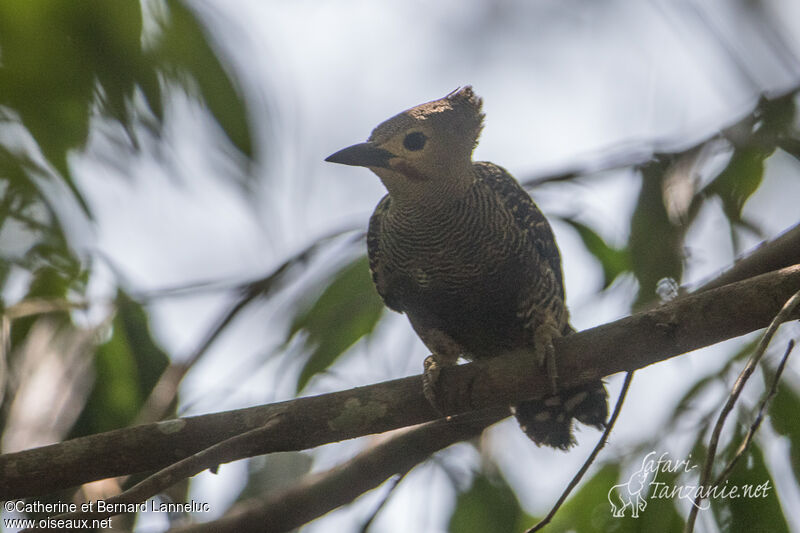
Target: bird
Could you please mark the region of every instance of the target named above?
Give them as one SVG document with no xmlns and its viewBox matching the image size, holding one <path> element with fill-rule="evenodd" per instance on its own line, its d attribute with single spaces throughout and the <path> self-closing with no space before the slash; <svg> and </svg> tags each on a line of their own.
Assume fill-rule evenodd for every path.
<svg viewBox="0 0 800 533">
<path fill-rule="evenodd" d="M 406 314 L 412 327 L 431 354 L 424 361 L 423 390 L 427 399 L 438 409 L 437 380 L 442 367 L 458 364 L 458 359 L 477 360 L 523 350 L 534 354 L 539 364 L 545 366 L 554 386 L 542 398 L 518 403 L 510 408 L 523 430 L 535 444 L 565 450 L 574 445 L 573 419 L 602 430 L 608 415 L 607 392 L 601 379 L 573 389 L 558 391 L 553 339 L 575 332 L 569 322 L 560 255 L 551 226 L 529 194 L 502 166 L 471 159 L 483 126 L 482 99 L 467 85 L 436 100 L 410 108 L 379 124 L 366 141 L 343 149 L 325 158 L 329 162 L 369 168 L 381 180 L 387 191 L 370 217 L 367 238 L 369 265 L 374 284 L 387 308 Z"/>
</svg>

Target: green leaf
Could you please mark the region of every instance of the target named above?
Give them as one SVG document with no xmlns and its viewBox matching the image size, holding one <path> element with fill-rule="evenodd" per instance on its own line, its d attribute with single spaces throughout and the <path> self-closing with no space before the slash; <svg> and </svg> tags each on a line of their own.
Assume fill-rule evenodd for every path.
<svg viewBox="0 0 800 533">
<path fill-rule="evenodd" d="M 174 80 L 181 81 L 181 73 L 188 74 L 196 83 L 203 100 L 226 135 L 235 147 L 248 158 L 252 158 L 252 143 L 245 105 L 232 80 L 215 52 L 210 45 L 205 31 L 192 11 L 185 2 L 177 0 L 168 0 L 169 16 L 162 29 L 162 38 L 154 52 L 159 59 L 176 70 Z"/>
<path fill-rule="evenodd" d="M 114 118 L 132 135 L 133 127 L 133 118 L 130 113 L 136 85 L 148 77 L 157 65 L 147 62 L 142 49 L 142 31 L 143 21 L 142 12 L 139 2 L 128 0 L 110 3 L 105 0 L 83 0 L 82 6 L 83 12 L 73 13 L 76 41 L 80 48 L 82 58 L 91 68 L 102 90 L 98 96 L 105 114 Z"/>
<path fill-rule="evenodd" d="M 61 270 L 48 265 L 39 268 L 35 271 L 26 295 L 25 299 L 60 300 L 65 300 L 73 281 Z M 18 319 L 14 322 L 14 326 L 11 330 L 11 346 L 20 346 L 29 333 L 31 328 L 40 317 L 33 315 Z M 60 318 L 65 322 L 69 321 L 68 314 L 64 313 Z"/>
<path fill-rule="evenodd" d="M 722 202 L 725 214 L 732 223 L 737 223 L 742 220 L 741 213 L 745 203 L 759 187 L 763 179 L 764 167 L 764 161 L 771 153 L 759 147 L 748 147 L 735 148 L 733 155 L 727 165 L 705 189 L 706 194 L 718 196 Z"/>
<path fill-rule="evenodd" d="M 111 338 L 97 349 L 95 356 L 95 383 L 85 407 L 71 433 L 71 437 L 107 431 L 128 425 L 134 420 L 147 397 L 169 363 L 169 358 L 151 336 L 146 312 L 139 304 L 120 291 L 117 298 L 117 312 L 112 325 L 113 329 Z"/>
<path fill-rule="evenodd" d="M 658 472 L 655 480 L 652 472 L 645 478 L 643 486 L 639 473 L 634 472 L 629 476 L 621 479 L 622 466 L 617 463 L 608 463 L 600 468 L 564 505 L 558 512 L 549 526 L 545 529 L 548 533 L 577 531 L 584 532 L 602 532 L 613 531 L 617 533 L 661 531 L 680 531 L 683 522 L 672 499 L 654 494 L 654 489 L 660 487 L 651 484 L 654 480 L 671 487 L 676 484 L 676 474 L 669 472 Z M 633 517 L 629 500 L 632 494 L 636 494 L 639 488 L 646 506 L 639 510 L 638 517 Z M 617 505 L 617 510 L 622 512 L 623 516 L 619 517 L 613 516 L 612 501 Z M 639 468 L 642 464 L 641 459 L 637 457 L 635 467 Z M 629 503 L 628 507 L 622 509 L 623 503 Z"/>
<path fill-rule="evenodd" d="M 139 3 L 131 0 L 110 3 L 103 0 L 87 0 L 77 3 L 70 0 L 32 0 L 24 2 L 0 2 L 0 50 L 3 60 L 0 66 L 0 103 L 14 111 L 22 124 L 31 134 L 44 155 L 60 175 L 86 214 L 90 215 L 88 205 L 72 179 L 67 157 L 70 151 L 83 149 L 88 141 L 90 118 L 99 93 L 102 97 L 106 111 L 120 121 L 127 129 L 131 128 L 126 103 L 133 96 L 135 75 L 142 70 L 141 53 L 141 37 L 142 17 Z M 98 80 L 102 89 L 98 92 Z"/>
<path fill-rule="evenodd" d="M 618 481 L 620 474 L 620 466 L 616 464 L 607 464 L 603 466 L 574 493 L 557 512 L 546 531 L 553 532 L 581 531 L 589 533 L 610 531 L 613 529 L 607 526 L 614 524 L 613 531 L 628 531 L 623 527 L 625 519 L 616 519 L 612 517 L 610 505 L 608 501 L 608 492 Z"/>
<path fill-rule="evenodd" d="M 774 147 L 779 140 L 797 131 L 794 126 L 797 113 L 796 97 L 799 91 L 795 90 L 782 96 L 770 99 L 762 98 L 758 110 L 761 120 L 756 132 L 756 137 L 761 141 L 761 145 L 768 149 Z"/>
<path fill-rule="evenodd" d="M 792 138 L 784 138 L 779 143 L 780 148 L 786 153 L 791 156 L 799 162 L 800 162 L 800 139 Z"/>
<path fill-rule="evenodd" d="M 609 287 L 618 276 L 631 269 L 629 256 L 627 248 L 615 248 L 609 245 L 593 230 L 587 226 L 571 218 L 564 218 L 562 220 L 573 227 L 578 233 L 587 249 L 601 264 L 604 275 L 603 290 Z"/>
<path fill-rule="evenodd" d="M 471 486 L 467 491 L 459 493 L 454 511 L 451 516 L 448 530 L 453 533 L 481 533 L 493 531 L 504 532 L 525 531 L 525 515 L 512 489 L 501 476 L 488 476 L 483 473 L 478 473 L 474 478 Z"/>
<path fill-rule="evenodd" d="M 668 215 L 665 205 L 663 191 L 664 174 L 670 169 L 671 161 L 662 157 L 644 166 L 641 171 L 642 186 L 631 222 L 629 245 L 631 267 L 639 283 L 639 292 L 636 303 L 637 307 L 641 307 L 656 300 L 658 283 L 663 279 L 671 279 L 680 284 L 683 270 L 683 244 L 687 226 L 674 224 Z"/>
<path fill-rule="evenodd" d="M 775 533 L 789 531 L 788 526 L 781 509 L 774 482 L 765 465 L 761 449 L 755 444 L 734 469 L 728 481 L 723 483 L 721 487 L 728 489 L 728 496 L 711 499 L 711 507 L 717 520 L 720 530 L 731 533 L 761 531 Z M 735 496 L 730 492 L 736 487 Z"/>
<path fill-rule="evenodd" d="M 675 487 L 679 487 L 691 482 L 680 476 L 683 470 L 677 469 L 672 473 L 665 468 L 661 468 L 649 482 L 651 483 L 647 490 L 646 508 L 642 511 L 637 519 L 631 518 L 629 525 L 632 531 L 645 533 L 653 531 L 678 532 L 682 530 L 684 523 L 684 519 L 678 512 L 674 498 L 663 497 L 657 491 L 663 487 L 669 490 Z M 693 457 L 690 464 L 695 465 Z M 669 458 L 676 461 L 681 459 Z M 665 485 L 657 485 L 661 482 Z"/>
<path fill-rule="evenodd" d="M 777 392 L 770 404 L 769 411 L 772 426 L 777 433 L 788 437 L 790 448 L 789 455 L 795 482 L 800 482 L 800 418 L 798 414 L 800 410 L 800 397 L 790 385 L 782 381 L 778 386 Z"/>
<path fill-rule="evenodd" d="M 289 333 L 289 339 L 301 331 L 305 333 L 305 345 L 312 347 L 312 353 L 302 370 L 298 380 L 297 391 L 301 391 L 315 374 L 322 372 L 331 366 L 337 358 L 358 340 L 372 332 L 382 313 L 383 305 L 374 288 L 370 277 L 367 257 L 362 256 L 351 263 L 337 273 L 332 281 L 308 310 L 299 314 L 294 320 Z"/>
<path fill-rule="evenodd" d="M 62 176 L 88 215 L 88 208 L 72 180 L 67 163 L 68 150 L 83 147 L 88 139 L 90 109 L 94 99 L 95 78 L 90 66 L 82 56 L 75 25 L 76 6 L 70 0 L 30 0 L 23 2 L 0 2 L 0 51 L 2 55 L 0 66 L 0 103 L 15 111 L 22 123 L 35 139 L 44 155 Z"/>
<path fill-rule="evenodd" d="M 92 214 L 71 173 L 67 156 L 86 147 L 93 118 L 99 114 L 114 120 L 127 132 L 133 148 L 137 148 L 136 125 L 152 125 L 136 109 L 136 90 L 140 89 L 147 106 L 157 120 L 156 135 L 164 113 L 162 82 L 167 80 L 194 93 L 204 103 L 233 145 L 249 159 L 252 155 L 252 143 L 244 102 L 198 19 L 183 1 L 168 1 L 170 16 L 161 21 L 161 34 L 156 35 L 153 46 L 143 44 L 143 15 L 140 2 L 133 0 L 81 0 L 27 0 L 0 3 L 0 104 L 11 121 L 17 121 L 30 133 L 41 152 L 90 218 Z M 32 169 L 25 168 L 26 179 L 35 185 Z M 16 166 L 23 169 L 21 155 Z"/>
</svg>

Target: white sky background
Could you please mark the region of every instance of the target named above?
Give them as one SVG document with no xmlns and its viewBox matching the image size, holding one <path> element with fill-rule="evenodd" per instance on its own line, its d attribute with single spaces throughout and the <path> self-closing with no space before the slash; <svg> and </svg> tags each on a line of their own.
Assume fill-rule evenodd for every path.
<svg viewBox="0 0 800 533">
<path fill-rule="evenodd" d="M 546 1 L 445 2 L 296 1 L 234 0 L 200 4 L 217 42 L 230 53 L 249 96 L 254 96 L 266 155 L 258 198 L 245 200 L 221 179 L 219 161 L 209 149 L 217 140 L 191 105 L 178 106 L 170 122 L 174 158 L 184 181 L 170 179 L 172 170 L 147 157 L 101 175 L 91 172 L 93 163 L 80 162 L 99 222 L 94 246 L 112 259 L 137 289 L 154 289 L 210 279 L 248 279 L 266 273 L 288 255 L 332 229 L 348 225 L 365 228 L 369 214 L 384 192 L 379 180 L 366 170 L 323 163 L 328 154 L 366 138 L 377 123 L 411 106 L 441 97 L 461 85 L 471 84 L 483 99 L 487 123 L 475 156 L 502 165 L 519 179 L 597 162 L 612 154 L 678 148 L 698 141 L 750 111 L 760 91 L 779 93 L 800 79 L 800 8 L 791 0 L 766 2 L 795 56 L 777 60 L 755 17 L 745 17 L 727 1 L 644 2 Z M 245 316 L 219 343 L 186 382 L 182 395 L 186 414 L 241 407 L 290 397 L 296 372 L 284 362 L 258 363 L 284 335 L 286 307 L 278 305 Z M 508 421 L 488 435 L 501 467 L 529 513 L 545 512 L 599 436 L 591 429 L 579 433 L 580 445 L 571 455 L 536 448 Z M 686 384 L 683 376 L 708 373 L 721 365 L 720 358 L 697 353 L 638 372 L 624 413 L 605 454 L 614 458 L 643 433 L 655 433 Z M 577 213 L 612 243 L 624 242 L 637 191 L 635 180 L 623 172 L 608 172 L 584 180 L 585 186 L 554 186 L 537 191 L 536 199 L 546 214 Z M 374 343 L 356 348 L 331 375 L 315 381 L 309 392 L 338 390 L 420 372 L 425 352 L 403 317 L 391 316 Z M 568 299 L 575 326 L 580 330 L 625 315 L 632 298 L 632 283 L 624 282 L 606 298 L 593 298 L 601 282 L 599 269 L 570 228 L 554 225 L 564 262 Z M 372 531 L 444 531 L 454 496 L 440 467 L 427 465 L 407 477 L 380 516 Z M 165 346 L 178 357 L 195 347 L 228 296 L 200 296 L 166 301 L 154 306 L 154 328 Z M 796 163 L 787 158 L 772 158 L 764 185 L 744 210 L 772 236 L 796 222 L 800 183 L 782 177 L 783 170 Z M 700 280 L 730 263 L 733 251 L 720 210 L 709 209 L 699 218 L 688 244 L 690 281 Z M 219 509 L 235 495 L 244 466 L 224 465 L 217 476 L 201 475 L 195 484 L 195 497 Z M 307 531 L 349 531 L 370 513 L 379 495 L 373 494 L 310 525 Z M 317 451 L 315 469 L 329 467 L 360 448 L 360 443 L 343 443 Z M 464 474 L 478 465 L 476 455 L 462 445 L 443 455 L 445 464 Z M 133 175 L 135 180 L 113 179 L 114 173 Z M 729 347 L 705 352 L 725 356 Z M 611 378 L 612 395 L 622 380 Z"/>
</svg>

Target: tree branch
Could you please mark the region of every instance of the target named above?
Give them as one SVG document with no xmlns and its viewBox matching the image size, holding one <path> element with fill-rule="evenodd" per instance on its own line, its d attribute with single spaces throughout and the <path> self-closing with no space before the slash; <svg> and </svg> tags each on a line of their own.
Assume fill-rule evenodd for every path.
<svg viewBox="0 0 800 533">
<path fill-rule="evenodd" d="M 416 431 L 422 432 L 417 447 L 406 443 L 407 433 L 401 433 L 363 451 L 354 459 L 347 461 L 324 473 L 307 476 L 291 487 L 238 503 L 222 518 L 208 522 L 192 524 L 169 530 L 178 533 L 189 533 L 211 531 L 258 531 L 261 524 L 269 524 L 277 530 L 289 530 L 305 524 L 375 488 L 395 474 L 405 475 L 409 470 L 406 466 L 411 452 L 418 465 L 434 453 L 460 440 L 455 434 L 460 429 L 456 426 L 449 429 L 454 435 L 452 439 L 428 438 L 425 433 L 434 429 L 429 425 L 422 425 Z M 707 290 L 791 264 L 800 263 L 800 226 L 795 226 L 772 242 L 763 243 L 719 277 L 700 287 L 697 291 Z M 493 423 L 487 418 L 475 435 Z M 404 451 L 400 454 L 393 454 L 397 449 Z"/>
<path fill-rule="evenodd" d="M 269 423 L 274 429 L 243 453 L 232 453 L 220 458 L 220 463 L 271 452 L 305 449 L 328 443 L 431 421 L 439 417 L 430 407 L 422 392 L 420 375 L 353 389 L 244 409 L 154 423 L 79 438 L 52 445 L 0 456 L 0 500 L 47 494 L 58 489 L 108 477 L 162 468 L 223 440 Z M 766 326 L 790 296 L 800 288 L 800 264 L 775 272 L 675 300 L 663 306 L 555 340 L 561 387 L 572 387 L 621 371 L 629 371 Z M 541 397 L 549 388 L 547 375 L 524 353 L 444 369 L 440 375 L 441 391 L 447 391 L 446 405 L 454 406 L 448 414 L 505 406 L 530 398 Z"/>
<path fill-rule="evenodd" d="M 361 452 L 353 458 L 327 471 L 307 476 L 297 484 L 272 494 L 237 504 L 221 518 L 210 522 L 194 524 L 172 529 L 171 532 L 189 533 L 235 531 L 267 531 L 276 532 L 292 530 L 340 506 L 350 502 L 360 495 L 378 486 L 391 476 L 397 474 L 403 475 L 437 451 L 453 444 L 478 435 L 488 426 L 509 416 L 508 408 L 502 407 L 453 417 L 449 420 L 442 419 L 407 429 Z"/>
<path fill-rule="evenodd" d="M 175 533 L 190 533 L 234 531 L 238 533 L 245 531 L 259 531 L 261 525 L 268 524 L 276 531 L 287 531 L 301 526 L 342 505 L 349 503 L 362 494 L 378 486 L 387 479 L 396 474 L 404 475 L 410 470 L 409 461 L 420 463 L 436 452 L 473 435 L 462 435 L 459 425 L 449 425 L 450 438 L 444 438 L 430 423 L 414 429 L 414 445 L 409 442 L 408 433 L 402 433 L 365 450 L 353 459 L 349 460 L 326 472 L 307 476 L 291 487 L 238 503 L 224 517 L 208 522 L 191 524 L 169 530 Z M 752 253 L 756 254 L 767 251 L 774 258 L 776 250 L 792 246 L 792 241 L 784 238 L 792 232 L 797 239 L 800 235 L 795 227 L 777 240 L 781 246 L 761 245 Z M 751 268 L 742 269 L 735 266 L 723 274 L 729 281 L 738 281 L 737 277 L 754 273 Z M 495 422 L 496 418 L 486 417 L 482 424 L 476 425 L 472 434 L 476 435 Z M 736 265 L 769 265 L 770 261 L 741 260 Z M 711 289 L 712 282 L 701 287 L 698 291 Z M 498 409 L 500 419 L 506 414 L 504 409 Z M 536 530 L 545 523 L 544 519 L 532 529 Z M 558 503 L 549 514 L 550 519 L 558 507 Z M 773 390 L 778 382 L 779 372 L 773 385 Z M 611 420 L 618 414 L 619 403 Z M 559 503 L 566 497 L 569 488 L 562 496 Z M 785 253 L 776 256 L 790 257 Z M 601 442 L 608 438 L 605 433 Z M 629 373 L 625 383 L 631 378 Z"/>
<path fill-rule="evenodd" d="M 417 465 L 434 453 L 461 439 L 455 435 L 461 429 L 456 425 L 449 428 L 453 438 L 447 439 L 437 434 L 428 439 L 425 432 L 432 430 L 429 424 L 418 427 L 420 445 L 407 448 L 406 434 L 399 435 L 361 452 L 357 457 L 338 466 L 327 472 L 306 477 L 292 487 L 237 504 L 231 511 L 221 518 L 210 522 L 193 524 L 169 530 L 178 533 L 192 533 L 212 531 L 236 531 L 259 531 L 259 523 L 274 526 L 274 531 L 287 531 L 300 526 L 342 505 L 350 502 L 363 493 L 376 487 L 395 473 L 405 474 L 409 470 L 407 466 L 409 459 L 417 460 Z M 545 520 L 536 525 L 532 530 L 537 530 L 549 520 L 566 497 L 568 492 L 578 480 L 574 480 Z M 478 433 L 496 421 L 489 417 L 474 434 Z M 588 460 L 578 475 L 583 475 L 588 467 Z M 620 400 L 611 421 L 619 414 Z M 607 438 L 609 427 L 601 440 L 602 445 Z M 601 446 L 597 445 L 592 455 L 596 455 Z M 396 455 L 393 450 L 404 450 Z M 628 373 L 626 386 L 632 374 Z M 505 417 L 503 409 L 499 413 Z"/>
<path fill-rule="evenodd" d="M 788 229 L 774 239 L 760 244 L 741 258 L 736 260 L 732 267 L 700 287 L 695 292 L 717 288 L 733 282 L 742 280 L 791 265 L 800 264 L 800 223 Z"/>
</svg>

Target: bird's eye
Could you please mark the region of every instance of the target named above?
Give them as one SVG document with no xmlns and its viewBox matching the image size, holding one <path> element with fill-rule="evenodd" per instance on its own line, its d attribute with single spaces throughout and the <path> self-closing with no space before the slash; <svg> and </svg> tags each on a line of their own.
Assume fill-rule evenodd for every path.
<svg viewBox="0 0 800 533">
<path fill-rule="evenodd" d="M 422 149 L 425 145 L 427 138 L 423 133 L 419 132 L 413 132 L 406 135 L 403 141 L 403 146 L 408 150 L 413 151 L 417 151 Z"/>
</svg>

